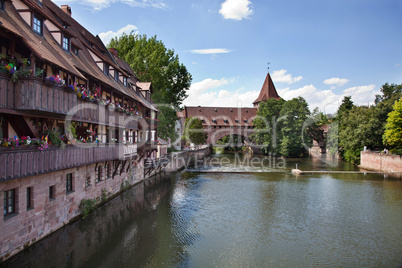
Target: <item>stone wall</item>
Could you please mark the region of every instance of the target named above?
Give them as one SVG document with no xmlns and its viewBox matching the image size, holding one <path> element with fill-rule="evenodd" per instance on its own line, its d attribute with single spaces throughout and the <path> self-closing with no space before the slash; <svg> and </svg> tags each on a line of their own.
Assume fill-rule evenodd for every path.
<svg viewBox="0 0 402 268">
<path fill-rule="evenodd" d="M 122 184 L 126 181 L 132 185 L 142 181 L 144 170 L 142 165 L 138 165 L 132 164 L 130 169 L 125 169 L 122 173 L 110 178 L 106 179 L 106 169 L 103 170 L 103 180 L 96 182 L 95 179 L 96 174 L 95 170 L 96 164 L 67 169 L 40 175 L 26 177 L 0 183 L 0 192 L 15 189 L 15 209 L 16 213 L 8 215 L 1 214 L 0 223 L 0 261 L 9 257 L 15 254 L 36 241 L 53 232 L 69 222 L 80 214 L 79 205 L 82 199 L 96 198 L 101 196 L 103 191 L 110 196 L 117 193 L 122 190 Z M 72 173 L 73 188 L 71 192 L 66 192 L 66 175 Z M 32 186 L 32 208 L 27 208 L 27 188 Z M 49 191 L 49 186 L 54 186 L 54 198 L 50 198 Z M 4 198 L 0 197 L 0 207 L 4 207 Z"/>
<path fill-rule="evenodd" d="M 361 154 L 361 163 L 360 167 L 366 169 L 378 171 L 389 172 L 402 172 L 402 157 L 398 155 L 391 155 L 382 153 L 366 151 L 362 151 Z"/>
</svg>

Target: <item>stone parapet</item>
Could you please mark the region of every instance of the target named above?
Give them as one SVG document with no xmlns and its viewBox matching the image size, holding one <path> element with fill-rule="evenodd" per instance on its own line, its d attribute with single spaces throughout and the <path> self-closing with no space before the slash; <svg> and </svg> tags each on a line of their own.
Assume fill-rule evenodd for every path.
<svg viewBox="0 0 402 268">
<path fill-rule="evenodd" d="M 393 155 L 376 152 L 365 151 L 361 151 L 361 162 L 360 167 L 366 169 L 385 172 L 402 172 L 402 156 L 398 155 Z"/>
</svg>

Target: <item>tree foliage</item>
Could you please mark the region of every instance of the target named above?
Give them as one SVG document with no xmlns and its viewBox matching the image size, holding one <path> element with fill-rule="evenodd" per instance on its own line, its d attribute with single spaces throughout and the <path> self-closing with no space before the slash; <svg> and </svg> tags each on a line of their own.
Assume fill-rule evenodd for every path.
<svg viewBox="0 0 402 268">
<path fill-rule="evenodd" d="M 261 150 L 264 154 L 268 154 L 270 152 L 275 154 L 279 153 L 278 144 L 280 137 L 280 132 L 277 131 L 277 121 L 280 115 L 280 112 L 283 106 L 286 101 L 282 98 L 278 100 L 271 98 L 266 101 L 260 102 L 259 108 L 257 112 L 257 117 L 253 121 L 253 125 L 256 131 L 251 137 L 254 143 L 262 146 Z"/>
<path fill-rule="evenodd" d="M 402 98 L 398 100 L 400 101 L 395 101 L 393 108 L 393 112 L 392 110 L 388 115 L 387 122 L 385 127 L 385 131 L 383 136 L 383 140 L 384 144 L 391 147 L 393 151 L 395 151 L 402 150 Z"/>
<path fill-rule="evenodd" d="M 164 105 L 159 105 L 161 106 L 158 106 L 159 111 L 158 116 L 159 121 L 158 124 L 158 136 L 166 140 L 170 138 L 172 142 L 173 141 L 177 139 L 178 135 L 175 130 L 175 123 L 178 119 L 176 111 L 173 107 L 168 106 Z"/>
<path fill-rule="evenodd" d="M 110 42 L 108 46 L 119 50 L 119 57 L 128 63 L 135 72 L 140 80 L 146 82 L 152 82 L 153 89 L 152 100 L 156 103 L 170 104 L 177 108 L 181 105 L 183 100 L 187 97 L 187 91 L 191 85 L 192 77 L 185 66 L 179 62 L 179 56 L 174 54 L 174 50 L 166 48 L 162 41 L 158 40 L 156 36 L 149 38 L 145 35 L 138 35 L 131 33 L 130 35 L 124 34 L 118 38 L 113 38 Z"/>
<path fill-rule="evenodd" d="M 273 99 L 269 99 L 266 101 L 259 104 L 258 117 L 252 122 L 256 131 L 251 137 L 254 143 L 264 146 L 262 148 L 263 153 L 267 154 L 269 153 L 281 155 L 287 157 L 298 157 L 304 154 L 305 152 L 304 142 L 311 144 L 311 139 L 309 138 L 303 139 L 303 133 L 304 123 L 309 115 L 310 113 L 307 103 L 304 98 L 301 97 L 286 101 L 282 99 L 277 100 Z"/>
<path fill-rule="evenodd" d="M 280 129 L 282 135 L 280 145 L 280 155 L 287 157 L 300 157 L 306 150 L 304 146 L 306 143 L 311 146 L 311 139 L 306 135 L 304 135 L 303 130 L 304 123 L 307 119 L 310 114 L 306 100 L 301 97 L 291 99 L 290 101 L 285 102 L 281 110 L 280 115 L 282 120 L 279 123 Z M 306 137 L 306 140 L 303 140 L 303 137 Z"/>
<path fill-rule="evenodd" d="M 329 124 L 330 122 L 327 116 L 316 108 L 311 116 L 310 120 L 307 120 L 305 124 L 306 125 L 307 133 L 307 137 L 309 137 L 316 141 L 321 150 L 321 154 L 326 152 L 327 139 L 327 135 L 325 132 L 325 126 Z"/>
<path fill-rule="evenodd" d="M 206 141 L 208 137 L 207 133 L 204 131 L 201 120 L 195 117 L 190 117 L 186 119 L 184 127 L 184 134 L 183 132 L 182 140 L 189 144 L 194 143 L 192 144 L 198 145 L 205 144 Z"/>
<path fill-rule="evenodd" d="M 389 113 L 393 110 L 392 106 L 395 102 L 397 100 L 402 97 L 402 85 L 389 84 L 385 83 L 381 88 L 382 95 L 376 95 L 375 104 L 369 107 L 365 106 L 355 106 L 349 97 L 345 97 L 342 104 L 339 108 L 335 119 L 339 126 L 338 130 L 339 132 L 339 152 L 342 158 L 353 163 L 358 164 L 360 160 L 360 153 L 364 148 L 365 145 L 368 149 L 376 149 L 381 150 L 384 148 L 386 139 L 384 138 L 386 129 L 387 117 L 389 117 Z"/>
</svg>

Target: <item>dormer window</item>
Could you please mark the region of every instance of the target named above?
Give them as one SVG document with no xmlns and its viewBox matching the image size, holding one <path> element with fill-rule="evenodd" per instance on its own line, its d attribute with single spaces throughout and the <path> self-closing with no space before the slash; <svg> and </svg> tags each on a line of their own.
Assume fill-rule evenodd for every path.
<svg viewBox="0 0 402 268">
<path fill-rule="evenodd" d="M 70 45 L 70 38 L 66 36 L 63 36 L 62 39 L 62 48 L 67 51 L 69 51 Z"/>
<path fill-rule="evenodd" d="M 72 45 L 71 48 L 72 46 L 72 52 L 76 55 L 78 56 L 78 48 L 77 47 Z"/>
<path fill-rule="evenodd" d="M 105 63 L 104 64 L 104 74 L 107 76 L 109 76 L 109 65 Z"/>
<path fill-rule="evenodd" d="M 115 81 L 117 81 L 118 83 L 119 77 L 119 72 L 116 70 L 115 69 L 114 76 Z"/>
<path fill-rule="evenodd" d="M 0 0 L 0 10 L 4 11 L 5 9 L 5 1 L 4 0 Z"/>
<path fill-rule="evenodd" d="M 246 119 L 244 119 L 244 123 L 248 123 L 248 120 Z"/>
<path fill-rule="evenodd" d="M 239 124 L 239 120 L 237 119 L 235 119 L 235 121 L 238 125 Z"/>
<path fill-rule="evenodd" d="M 125 77 L 123 77 L 123 83 L 126 88 L 127 86 L 127 78 Z"/>
<path fill-rule="evenodd" d="M 225 124 L 229 123 L 227 119 L 224 119 L 224 123 L 227 123 Z"/>
<path fill-rule="evenodd" d="M 214 118 L 213 117 L 212 122 L 216 124 L 217 122 L 218 121 Z"/>
<path fill-rule="evenodd" d="M 32 26 L 34 31 L 35 32 L 41 35 L 43 35 L 43 20 L 38 17 L 35 14 L 33 17 L 33 22 Z"/>
</svg>

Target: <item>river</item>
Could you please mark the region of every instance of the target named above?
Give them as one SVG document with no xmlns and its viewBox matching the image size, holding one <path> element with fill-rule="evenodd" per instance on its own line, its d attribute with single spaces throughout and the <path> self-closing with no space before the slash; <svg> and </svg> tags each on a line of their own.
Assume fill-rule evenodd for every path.
<svg viewBox="0 0 402 268">
<path fill-rule="evenodd" d="M 375 174 L 315 174 L 296 176 L 289 173 L 296 165 L 303 170 L 338 170 L 357 171 L 356 167 L 343 162 L 336 163 L 316 158 L 294 159 L 281 159 L 265 157 L 223 154 L 214 156 L 184 172 L 169 174 L 168 178 L 158 183 L 160 178 L 153 179 L 150 184 L 139 184 L 104 205 L 87 218 L 64 227 L 6 262 L 4 267 L 399 267 L 402 263 L 402 180 Z"/>
</svg>

